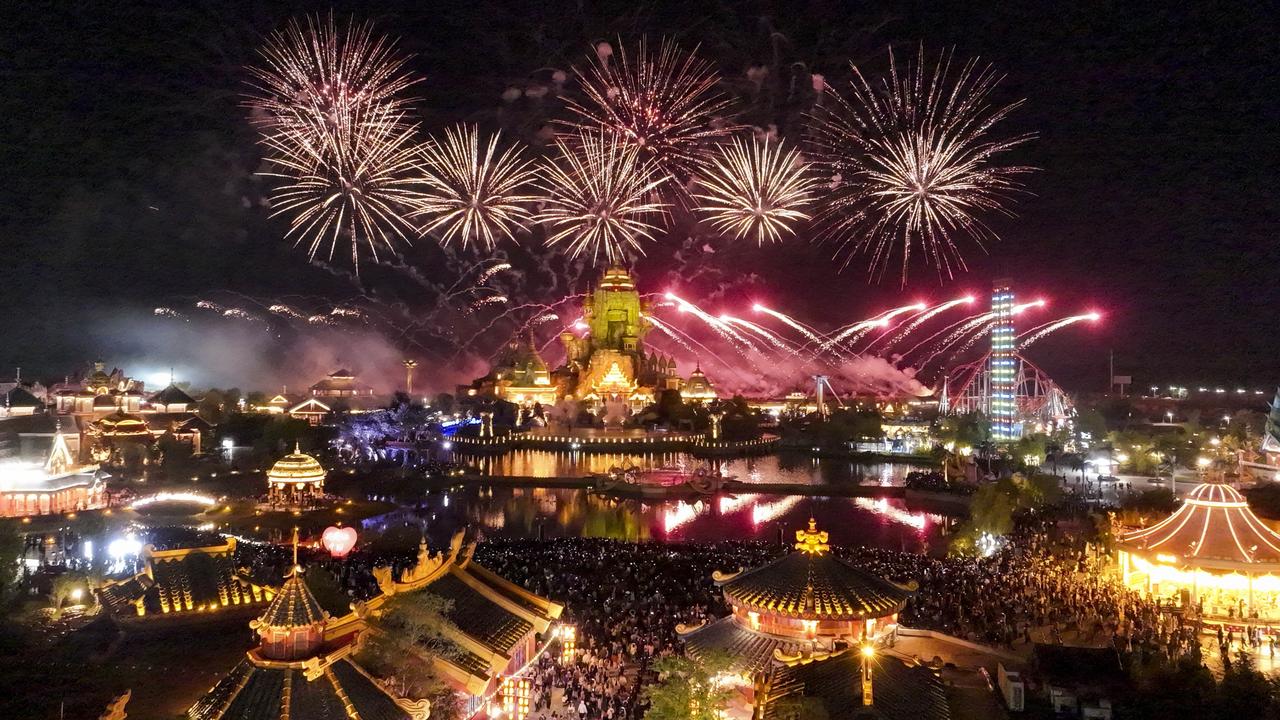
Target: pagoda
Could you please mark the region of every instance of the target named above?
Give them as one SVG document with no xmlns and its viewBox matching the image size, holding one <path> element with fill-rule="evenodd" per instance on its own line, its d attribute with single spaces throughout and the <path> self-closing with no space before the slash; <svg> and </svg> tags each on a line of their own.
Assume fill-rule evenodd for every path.
<svg viewBox="0 0 1280 720">
<path fill-rule="evenodd" d="M 1271 624 L 1280 623 L 1280 536 L 1255 516 L 1241 492 L 1226 484 L 1212 480 L 1194 488 L 1177 511 L 1157 524 L 1121 535 L 1119 558 L 1125 585 L 1194 609 L 1207 621 Z"/>
<path fill-rule="evenodd" d="M 771 563 L 735 573 L 712 575 L 731 611 L 728 616 L 694 628 L 678 627 L 688 653 L 697 658 L 718 651 L 729 655 L 755 720 L 775 718 L 781 698 L 802 694 L 822 703 L 831 719 L 859 717 L 906 718 L 948 718 L 949 711 L 940 681 L 929 669 L 876 653 L 876 646 L 896 632 L 897 616 L 917 586 L 894 583 L 869 573 L 831 554 L 828 533 L 818 530 L 812 518 L 807 529 L 797 530 L 794 551 Z"/>
<path fill-rule="evenodd" d="M 427 720 L 431 705 L 426 699 L 408 700 L 392 696 L 383 685 L 355 662 L 352 654 L 356 646 L 351 635 L 337 635 L 329 630 L 332 621 L 306 585 L 301 567 L 297 565 L 295 539 L 295 565 L 264 613 L 250 624 L 260 639 L 259 646 L 247 652 L 245 659 L 188 710 L 189 720 L 285 720 L 289 718 L 378 718 L 384 720 Z"/>
</svg>

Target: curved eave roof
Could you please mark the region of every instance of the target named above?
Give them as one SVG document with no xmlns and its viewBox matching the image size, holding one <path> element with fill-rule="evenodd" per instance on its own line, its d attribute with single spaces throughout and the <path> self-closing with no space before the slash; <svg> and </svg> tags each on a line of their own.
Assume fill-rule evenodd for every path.
<svg viewBox="0 0 1280 720">
<path fill-rule="evenodd" d="M 724 595 L 732 604 L 760 612 L 805 619 L 848 620 L 886 617 L 900 611 L 911 594 L 911 590 L 864 571 L 828 553 L 812 553 L 796 551 L 776 561 L 733 577 L 722 585 Z"/>
<path fill-rule="evenodd" d="M 276 629 L 285 629 L 309 626 L 324 621 L 325 613 L 303 580 L 301 573 L 295 570 L 285 582 L 258 621 L 260 625 Z"/>
<path fill-rule="evenodd" d="M 1225 569 L 1252 569 L 1271 572 L 1280 571 L 1280 536 L 1256 517 L 1241 494 L 1230 486 L 1217 483 L 1203 483 L 1190 493 L 1179 510 L 1161 522 L 1148 528 L 1124 534 L 1119 542 L 1123 548 L 1138 554 L 1166 554 L 1175 556 L 1186 565 Z"/>
</svg>

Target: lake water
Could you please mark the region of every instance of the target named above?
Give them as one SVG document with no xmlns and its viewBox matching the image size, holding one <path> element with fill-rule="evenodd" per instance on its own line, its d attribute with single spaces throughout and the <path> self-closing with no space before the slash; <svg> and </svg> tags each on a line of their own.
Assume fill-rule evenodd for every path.
<svg viewBox="0 0 1280 720">
<path fill-rule="evenodd" d="M 526 449 L 512 451 L 502 455 L 470 457 L 459 454 L 457 459 L 474 467 L 487 476 L 559 477 L 579 477 L 608 472 L 611 468 L 630 466 L 641 468 L 677 468 L 692 472 L 702 467 L 745 482 L 760 483 L 821 484 L 902 485 L 908 472 L 921 467 L 895 463 L 865 463 L 846 460 L 814 458 L 802 453 L 783 453 L 756 457 L 715 460 L 698 459 L 684 453 L 604 454 Z"/>
<path fill-rule="evenodd" d="M 408 526 L 427 532 L 433 541 L 442 542 L 457 528 L 470 527 L 489 537 L 526 537 L 591 536 L 646 541 L 709 541 L 726 539 L 791 540 L 812 516 L 831 536 L 832 543 L 921 550 L 936 542 L 948 518 L 907 507 L 902 500 L 788 495 L 757 493 L 722 494 L 692 503 L 683 501 L 648 501 L 603 497 L 581 489 L 469 485 L 447 492 L 432 492 L 416 507 L 368 522 L 366 530 L 375 532 Z M 784 454 L 710 462 L 679 453 L 632 455 L 518 450 L 499 456 L 457 458 L 477 468 L 483 476 L 580 477 L 627 465 L 643 468 L 669 467 L 692 471 L 703 468 L 763 486 L 780 483 L 814 485 L 901 485 L 914 466 L 890 463 L 858 463 L 845 460 L 817 459 L 801 454 Z"/>
</svg>

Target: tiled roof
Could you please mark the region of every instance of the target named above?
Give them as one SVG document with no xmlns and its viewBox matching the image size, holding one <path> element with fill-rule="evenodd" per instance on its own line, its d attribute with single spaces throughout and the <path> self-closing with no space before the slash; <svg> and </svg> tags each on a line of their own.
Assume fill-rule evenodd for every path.
<svg viewBox="0 0 1280 720">
<path fill-rule="evenodd" d="M 290 574 L 259 620 L 262 625 L 277 629 L 282 629 L 309 626 L 324 619 L 325 613 L 305 582 L 301 573 L 296 571 Z"/>
<path fill-rule="evenodd" d="M 429 585 L 428 591 L 452 603 L 452 607 L 447 614 L 448 619 L 461 631 L 491 649 L 507 655 L 523 637 L 533 629 L 533 625 L 528 621 L 510 612 L 471 587 L 451 572 L 440 577 Z"/>
<path fill-rule="evenodd" d="M 149 399 L 149 403 L 167 405 L 176 404 L 185 404 L 190 405 L 195 404 L 195 400 L 189 395 L 172 383 L 170 385 L 152 395 Z"/>
<path fill-rule="evenodd" d="M 732 603 L 760 611 L 807 619 L 860 619 L 885 617 L 901 610 L 911 591 L 853 566 L 828 552 L 816 553 L 796 551 L 768 564 L 733 577 L 723 584 L 724 594 Z"/>
<path fill-rule="evenodd" d="M 309 720 L 345 720 L 356 717 L 366 720 L 410 720 L 411 716 L 380 688 L 346 659 L 340 659 L 328 666 L 324 673 L 309 682 L 301 670 L 258 666 L 251 660 L 243 661 L 188 710 L 188 720 L 277 720 L 284 717 Z"/>
<path fill-rule="evenodd" d="M 778 719 L 778 701 L 789 696 L 801 695 L 818 700 L 824 706 L 829 720 L 849 720 L 875 718 L 886 720 L 950 720 L 951 714 L 941 679 L 925 666 L 909 666 L 894 657 L 879 655 L 873 659 L 872 681 L 873 701 L 871 708 L 862 705 L 861 684 L 861 656 L 852 649 L 829 659 L 776 669 L 772 679 L 772 686 L 764 713 L 765 720 Z"/>
<path fill-rule="evenodd" d="M 742 626 L 730 616 L 712 622 L 684 636 L 687 652 L 695 657 L 702 656 L 713 651 L 722 651 L 734 659 L 734 669 L 749 673 L 764 671 L 773 665 L 774 649 L 781 648 L 786 652 L 794 646 L 793 642 L 752 631 Z"/>
<path fill-rule="evenodd" d="M 140 573 L 132 578 L 99 589 L 98 595 L 108 611 L 124 619 L 137 617 L 135 603 L 140 597 L 143 601 L 144 617 L 152 617 L 165 614 L 210 611 L 224 608 L 254 605 L 263 601 L 265 596 L 239 577 L 233 559 L 229 554 L 211 553 L 196 550 L 179 557 L 149 559 L 151 574 Z"/>
<path fill-rule="evenodd" d="M 141 599 L 154 584 L 151 578 L 144 574 L 139 574 L 124 581 L 100 588 L 97 592 L 100 601 L 112 614 L 134 614 L 137 600 Z"/>
</svg>

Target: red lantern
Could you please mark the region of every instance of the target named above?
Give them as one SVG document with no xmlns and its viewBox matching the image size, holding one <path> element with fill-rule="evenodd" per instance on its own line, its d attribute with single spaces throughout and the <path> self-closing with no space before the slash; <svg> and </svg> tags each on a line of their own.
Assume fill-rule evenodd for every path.
<svg viewBox="0 0 1280 720">
<path fill-rule="evenodd" d="M 357 533 L 352 527 L 340 527 L 330 526 L 322 532 L 322 543 L 333 558 L 344 558 L 355 546 L 357 541 Z"/>
</svg>

